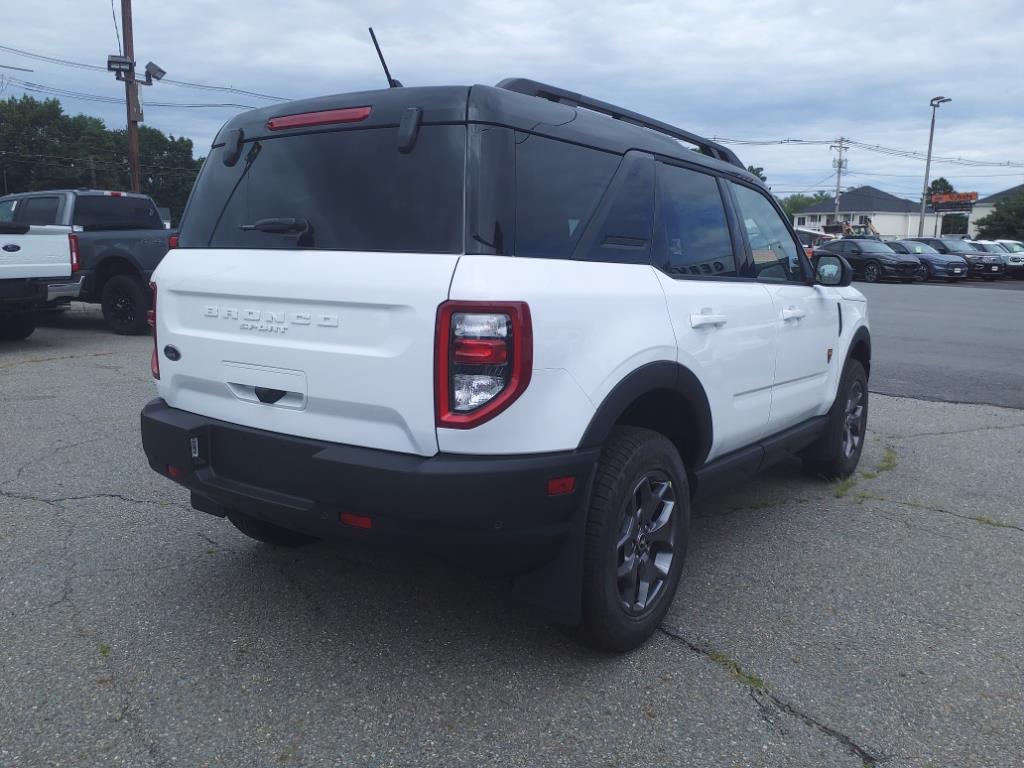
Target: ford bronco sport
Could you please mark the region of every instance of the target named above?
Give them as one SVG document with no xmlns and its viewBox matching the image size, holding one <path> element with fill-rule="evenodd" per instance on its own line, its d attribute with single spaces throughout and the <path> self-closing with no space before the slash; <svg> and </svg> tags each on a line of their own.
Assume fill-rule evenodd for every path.
<svg viewBox="0 0 1024 768">
<path fill-rule="evenodd" d="M 865 437 L 870 349 L 865 298 L 851 286 L 851 267 L 838 255 L 821 255 L 813 271 L 786 217 L 763 184 L 728 149 L 678 128 L 572 92 L 517 78 L 495 86 L 397 88 L 312 99 L 239 114 L 219 132 L 184 213 L 178 244 L 154 272 L 152 370 L 159 396 L 142 410 L 142 439 L 151 468 L 190 489 L 194 508 L 226 518 L 252 538 L 285 547 L 342 535 L 386 542 L 405 538 L 516 554 L 522 593 L 597 647 L 627 651 L 649 638 L 672 603 L 686 553 L 691 502 L 792 454 L 825 478 L 846 477 L 858 464 Z"/>
</svg>

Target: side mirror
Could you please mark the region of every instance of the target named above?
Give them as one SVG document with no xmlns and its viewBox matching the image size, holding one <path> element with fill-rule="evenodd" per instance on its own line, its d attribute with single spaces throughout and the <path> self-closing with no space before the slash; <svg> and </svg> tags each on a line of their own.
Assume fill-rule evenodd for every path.
<svg viewBox="0 0 1024 768">
<path fill-rule="evenodd" d="M 853 277 L 853 272 L 848 262 L 843 258 L 837 255 L 823 255 L 818 257 L 815 267 L 816 283 L 827 287 L 845 287 L 851 285 Z"/>
</svg>

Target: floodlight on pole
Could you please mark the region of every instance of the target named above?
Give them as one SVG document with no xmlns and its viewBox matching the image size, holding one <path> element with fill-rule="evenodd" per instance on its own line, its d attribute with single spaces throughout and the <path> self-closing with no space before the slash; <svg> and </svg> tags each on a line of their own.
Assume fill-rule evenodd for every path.
<svg viewBox="0 0 1024 768">
<path fill-rule="evenodd" d="M 925 173 L 921 201 L 918 233 L 918 237 L 923 236 L 924 224 L 928 195 L 928 190 L 930 170 L 936 115 L 936 111 L 940 105 L 951 101 L 951 98 L 940 96 L 932 98 L 929 103 L 932 109 L 931 121 Z"/>
</svg>

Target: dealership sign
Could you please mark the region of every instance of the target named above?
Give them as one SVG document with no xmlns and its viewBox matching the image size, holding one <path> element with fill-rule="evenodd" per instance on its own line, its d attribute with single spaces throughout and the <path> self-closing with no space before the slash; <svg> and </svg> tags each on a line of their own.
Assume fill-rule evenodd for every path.
<svg viewBox="0 0 1024 768">
<path fill-rule="evenodd" d="M 974 192 L 966 192 L 962 193 L 937 193 L 929 195 L 930 208 L 932 212 L 971 212 L 974 203 L 978 200 L 978 193 Z"/>
</svg>

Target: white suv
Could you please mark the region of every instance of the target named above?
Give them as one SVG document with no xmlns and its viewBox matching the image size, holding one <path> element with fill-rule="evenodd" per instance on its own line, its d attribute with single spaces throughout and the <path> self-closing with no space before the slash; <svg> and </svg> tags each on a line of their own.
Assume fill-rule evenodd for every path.
<svg viewBox="0 0 1024 768">
<path fill-rule="evenodd" d="M 515 567 L 522 594 L 599 647 L 625 651 L 653 633 L 675 594 L 687 546 L 690 502 L 795 453 L 826 478 L 845 477 L 857 466 L 865 436 L 870 348 L 865 298 L 850 286 L 850 268 L 839 256 L 822 256 L 813 271 L 786 217 L 766 188 L 725 147 L 634 113 L 533 81 L 507 80 L 496 86 L 401 88 L 320 98 L 239 114 L 217 136 L 184 214 L 179 243 L 154 273 L 154 370 L 159 397 L 142 412 L 142 437 L 151 467 L 190 489 L 194 508 L 227 518 L 245 534 L 275 545 L 293 545 L 336 536 L 418 543 Z"/>
</svg>

